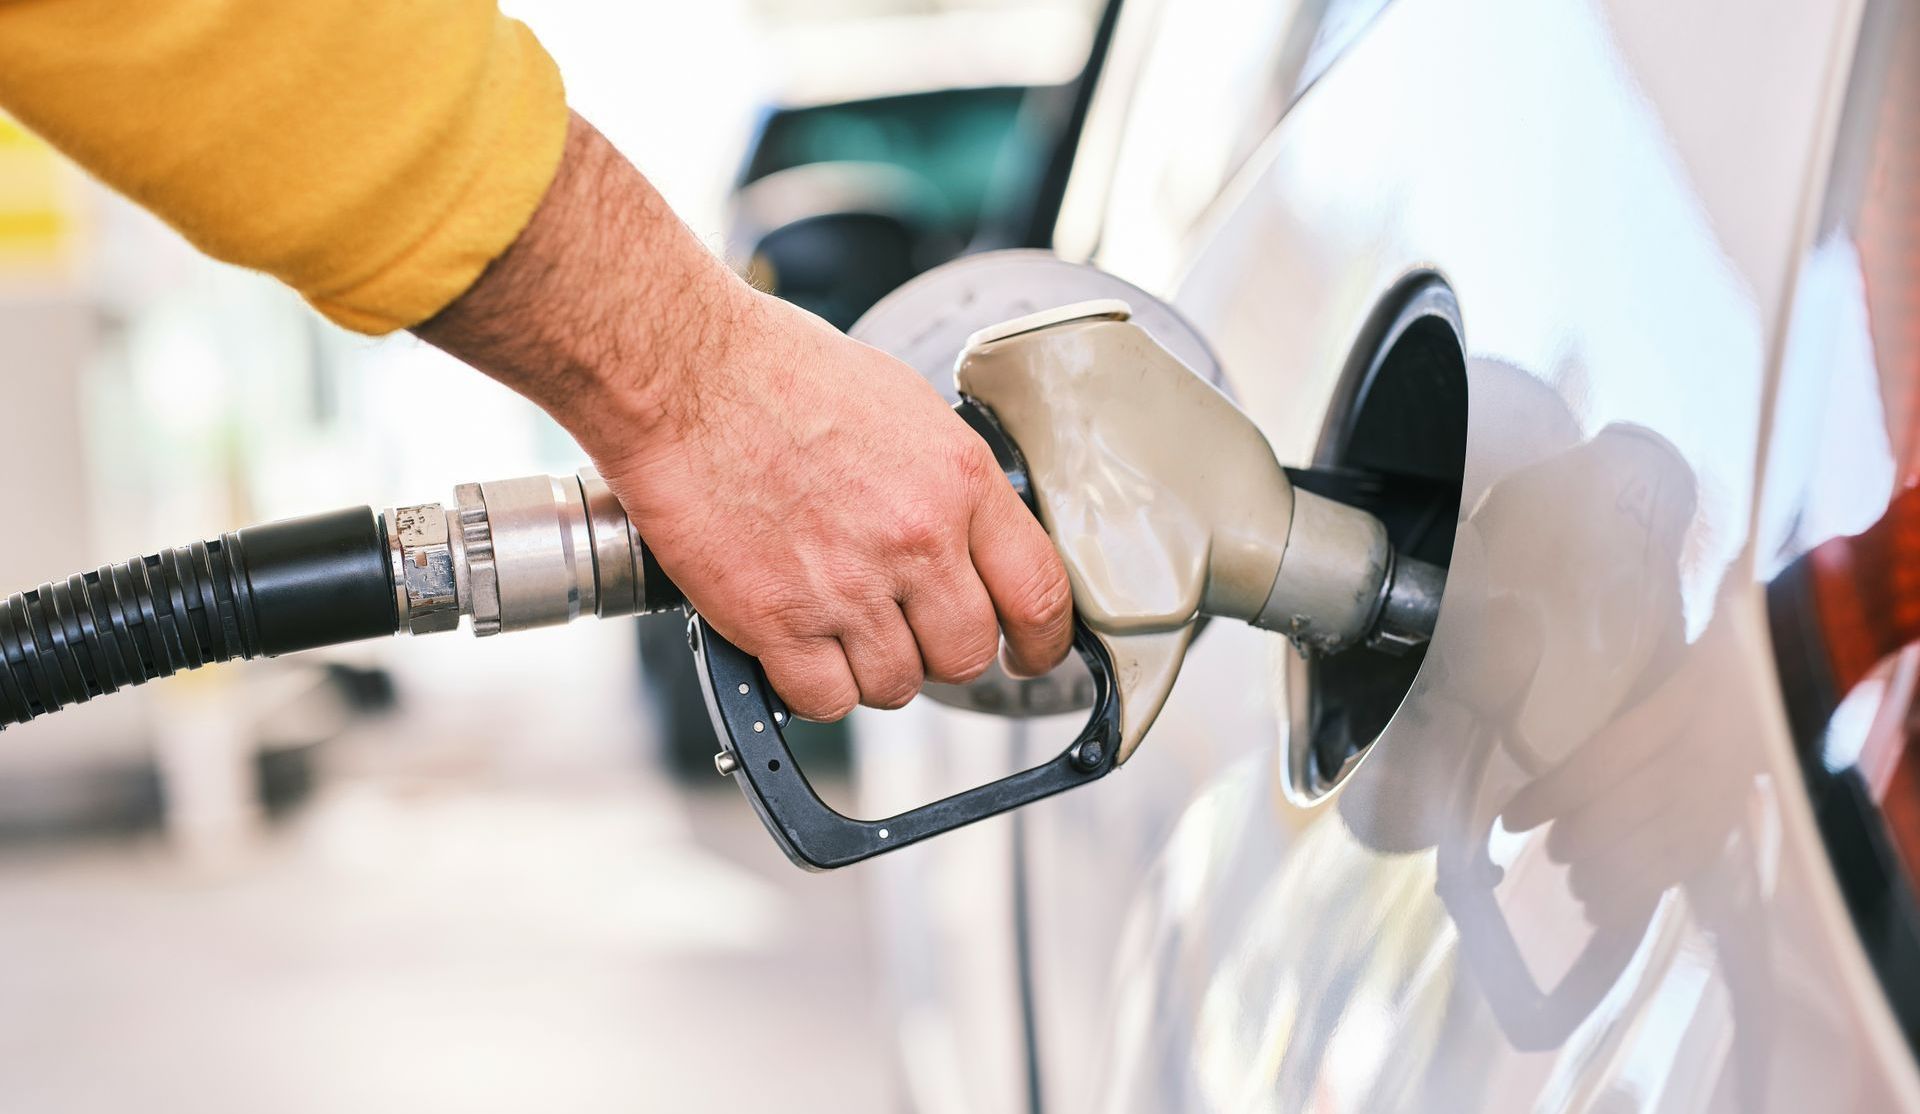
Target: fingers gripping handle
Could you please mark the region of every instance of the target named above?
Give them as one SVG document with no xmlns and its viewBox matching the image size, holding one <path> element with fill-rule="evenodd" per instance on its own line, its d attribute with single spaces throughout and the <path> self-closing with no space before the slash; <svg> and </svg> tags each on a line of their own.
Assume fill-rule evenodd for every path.
<svg viewBox="0 0 1920 1114">
<path fill-rule="evenodd" d="M 883 820 L 847 818 L 824 803 L 808 784 L 785 740 L 783 730 L 790 718 L 755 659 L 733 645 L 694 615 L 688 631 L 710 715 L 722 748 L 722 768 L 734 777 L 776 841 L 795 864 L 816 871 L 845 866 L 1096 780 L 1112 770 L 1120 736 L 1119 703 L 1107 654 L 1084 626 L 1076 625 L 1074 646 L 1092 673 L 1096 688 L 1092 717 L 1070 746 L 1045 764 Z"/>
</svg>

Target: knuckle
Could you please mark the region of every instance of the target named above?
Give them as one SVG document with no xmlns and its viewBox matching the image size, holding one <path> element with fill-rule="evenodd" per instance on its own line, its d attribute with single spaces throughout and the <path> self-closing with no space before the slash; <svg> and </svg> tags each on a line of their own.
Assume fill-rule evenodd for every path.
<svg viewBox="0 0 1920 1114">
<path fill-rule="evenodd" d="M 848 716 L 854 710 L 858 703 L 857 699 L 850 694 L 844 694 L 822 704 L 819 711 L 815 715 L 808 717 L 819 722 L 836 722 Z"/>
<path fill-rule="evenodd" d="M 923 682 L 922 672 L 917 663 L 910 665 L 902 661 L 893 663 L 867 686 L 863 686 L 862 699 L 869 706 L 882 709 L 897 709 L 907 704 L 918 694 Z"/>
<path fill-rule="evenodd" d="M 917 690 L 909 691 L 890 688 L 882 692 L 866 698 L 865 702 L 867 706 L 882 710 L 896 710 L 905 706 L 917 695 Z"/>
<path fill-rule="evenodd" d="M 986 444 L 975 435 L 956 439 L 949 450 L 951 465 L 956 475 L 970 490 L 977 491 L 988 481 L 1002 477 L 1001 471 Z"/>
<path fill-rule="evenodd" d="M 841 665 L 837 670 L 823 649 L 802 655 L 785 655 L 762 657 L 762 664 L 773 687 L 793 714 L 809 720 L 829 722 L 843 718 L 857 703 L 858 693 Z"/>
<path fill-rule="evenodd" d="M 924 561 L 936 558 L 950 549 L 951 527 L 947 516 L 933 500 L 906 504 L 895 516 L 885 539 L 895 558 Z"/>
<path fill-rule="evenodd" d="M 834 722 L 847 716 L 858 703 L 857 694 L 833 686 L 823 689 L 803 689 L 786 699 L 790 712 L 813 722 Z"/>
<path fill-rule="evenodd" d="M 998 637 L 980 643 L 978 648 L 971 648 L 956 657 L 944 680 L 954 684 L 966 684 L 978 679 L 988 671 L 997 659 L 998 647 Z"/>
<path fill-rule="evenodd" d="M 1000 633 L 990 610 L 971 618 L 935 667 L 930 663 L 930 674 L 935 680 L 951 684 L 965 684 L 976 680 L 988 671 L 997 659 Z"/>
<path fill-rule="evenodd" d="M 1011 621 L 1025 630 L 1051 636 L 1065 627 L 1072 614 L 1071 586 L 1065 573 L 1057 564 L 1050 562 L 1034 569 L 1014 596 L 1009 608 Z"/>
<path fill-rule="evenodd" d="M 802 640 L 818 634 L 822 609 L 818 593 L 795 585 L 781 585 L 767 588 L 760 593 L 760 613 L 763 621 L 775 639 L 790 642 Z"/>
</svg>

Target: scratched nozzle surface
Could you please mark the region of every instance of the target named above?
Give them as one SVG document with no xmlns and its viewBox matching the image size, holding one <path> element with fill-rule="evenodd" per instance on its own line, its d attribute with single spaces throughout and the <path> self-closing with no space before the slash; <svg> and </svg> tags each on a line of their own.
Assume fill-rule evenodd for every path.
<svg viewBox="0 0 1920 1114">
<path fill-rule="evenodd" d="M 1369 638 L 1369 645 L 1397 655 L 1430 641 L 1436 625 L 1446 578 L 1446 570 L 1440 566 L 1399 554 L 1395 558 L 1381 608 Z"/>
</svg>

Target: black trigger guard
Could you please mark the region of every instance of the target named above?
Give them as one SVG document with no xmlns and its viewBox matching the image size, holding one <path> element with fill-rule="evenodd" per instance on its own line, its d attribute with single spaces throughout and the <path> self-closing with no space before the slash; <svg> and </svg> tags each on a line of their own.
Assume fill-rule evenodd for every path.
<svg viewBox="0 0 1920 1114">
<path fill-rule="evenodd" d="M 822 801 L 804 777 L 782 734 L 789 715 L 756 660 L 712 630 L 697 614 L 690 617 L 689 636 L 710 716 L 733 776 L 778 844 L 797 866 L 818 872 L 849 865 L 1099 779 L 1112 770 L 1120 736 L 1120 706 L 1108 655 L 1089 629 L 1076 619 L 1074 645 L 1094 678 L 1096 699 L 1090 720 L 1071 745 L 1047 763 L 889 818 L 869 821 L 845 817 Z"/>
</svg>

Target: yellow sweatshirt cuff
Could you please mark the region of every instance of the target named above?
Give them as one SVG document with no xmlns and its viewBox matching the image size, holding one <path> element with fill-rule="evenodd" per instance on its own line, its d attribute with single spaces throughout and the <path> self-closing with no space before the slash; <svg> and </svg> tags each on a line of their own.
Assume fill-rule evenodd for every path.
<svg viewBox="0 0 1920 1114">
<path fill-rule="evenodd" d="M 463 188 L 419 239 L 401 246 L 373 272 L 341 289 L 302 291 L 311 305 L 333 322 L 354 331 L 378 335 L 426 321 L 466 292 L 526 227 L 556 175 L 567 131 L 568 110 L 558 69 L 523 24 L 503 19 L 499 27 L 501 57 L 476 104 L 476 118 L 487 124 L 459 153 L 469 165 Z"/>
</svg>

